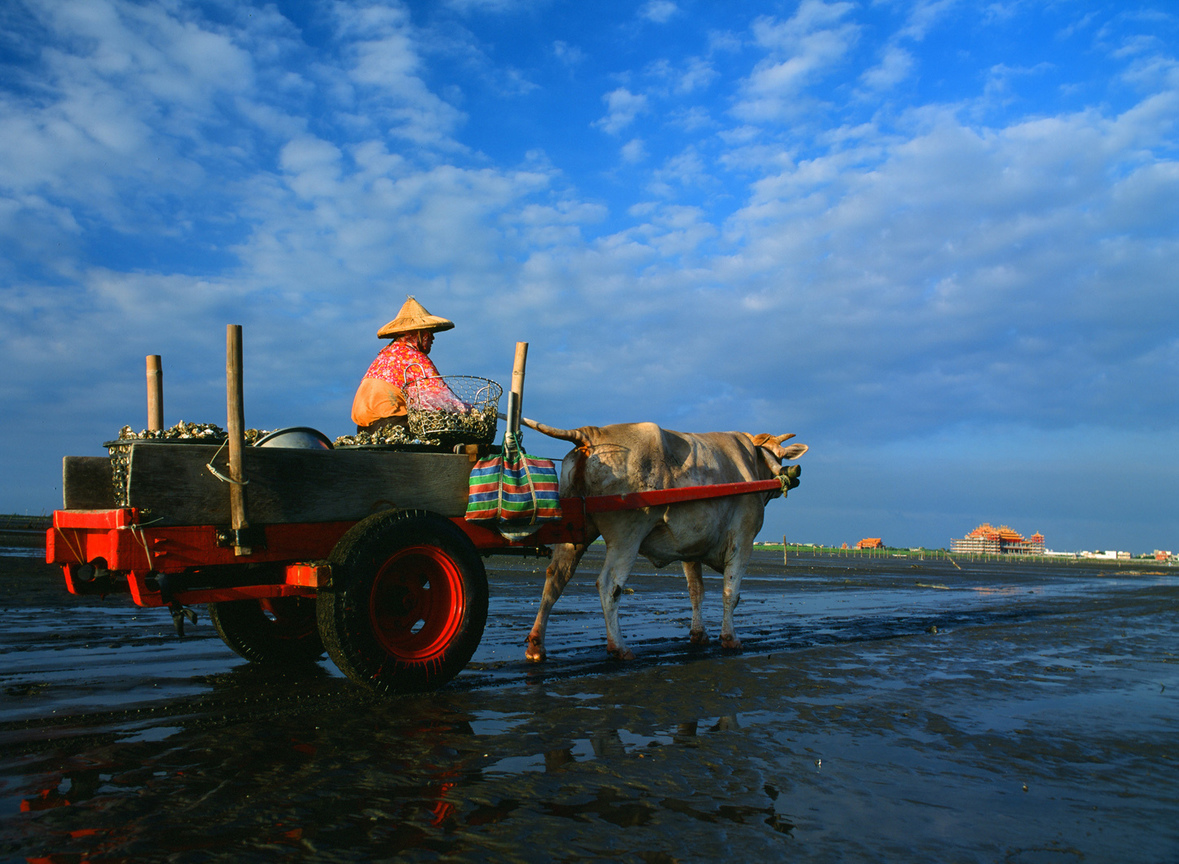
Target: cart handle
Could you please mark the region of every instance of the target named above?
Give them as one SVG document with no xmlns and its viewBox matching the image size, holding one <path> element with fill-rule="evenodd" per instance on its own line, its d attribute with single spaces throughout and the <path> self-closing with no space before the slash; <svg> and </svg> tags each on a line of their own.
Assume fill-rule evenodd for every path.
<svg viewBox="0 0 1179 864">
<path fill-rule="evenodd" d="M 793 480 L 784 472 L 780 477 L 764 480 L 727 483 L 628 493 L 619 495 L 590 496 L 584 499 L 585 513 L 609 512 L 700 500 L 761 492 L 774 491 L 785 494 Z"/>
</svg>

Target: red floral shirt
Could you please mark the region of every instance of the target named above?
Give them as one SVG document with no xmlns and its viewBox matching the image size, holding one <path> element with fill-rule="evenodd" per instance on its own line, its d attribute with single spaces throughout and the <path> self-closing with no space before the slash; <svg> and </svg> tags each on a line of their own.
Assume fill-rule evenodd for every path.
<svg viewBox="0 0 1179 864">
<path fill-rule="evenodd" d="M 368 369 L 364 377 L 386 381 L 404 390 L 406 384 L 422 377 L 434 377 L 440 375 L 428 356 L 417 348 L 405 342 L 395 341 L 385 346 L 378 354 Z"/>
<path fill-rule="evenodd" d="M 385 381 L 401 389 L 404 394 L 407 385 L 421 378 L 438 378 L 439 372 L 426 354 L 413 345 L 400 341 L 393 341 L 381 350 L 368 369 L 364 377 Z M 422 383 L 417 389 L 418 396 L 423 400 L 423 407 L 435 410 L 464 411 L 469 407 L 456 398 L 443 381 L 436 380 Z"/>
</svg>

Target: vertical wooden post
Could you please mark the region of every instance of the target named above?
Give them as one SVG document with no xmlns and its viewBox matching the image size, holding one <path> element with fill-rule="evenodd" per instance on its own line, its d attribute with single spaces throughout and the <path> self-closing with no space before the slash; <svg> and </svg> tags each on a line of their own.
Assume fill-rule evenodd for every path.
<svg viewBox="0 0 1179 864">
<path fill-rule="evenodd" d="M 146 363 L 148 430 L 158 431 L 163 429 L 163 400 L 162 377 L 162 364 L 160 355 L 147 355 Z"/>
<path fill-rule="evenodd" d="M 522 414 L 522 403 L 528 342 L 517 342 L 515 352 L 509 401 L 508 420 L 509 428 L 513 434 L 519 433 L 520 418 Z"/>
<path fill-rule="evenodd" d="M 249 555 L 252 551 L 249 547 L 240 545 L 240 532 L 248 527 L 246 512 L 246 493 L 244 485 L 243 457 L 244 435 L 244 396 L 242 350 L 242 325 L 227 325 L 227 344 L 226 365 L 227 387 L 227 425 L 229 461 L 231 524 L 234 533 L 235 555 Z"/>
<path fill-rule="evenodd" d="M 787 556 L 786 541 L 786 537 L 784 534 L 782 539 L 783 549 L 783 561 L 785 567 L 788 563 Z"/>
</svg>

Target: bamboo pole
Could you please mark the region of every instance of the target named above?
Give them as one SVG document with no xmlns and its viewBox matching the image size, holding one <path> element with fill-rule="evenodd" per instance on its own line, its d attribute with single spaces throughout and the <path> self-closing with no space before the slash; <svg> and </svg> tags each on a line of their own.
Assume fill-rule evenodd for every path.
<svg viewBox="0 0 1179 864">
<path fill-rule="evenodd" d="M 163 399 L 162 364 L 160 355 L 147 355 L 146 363 L 148 430 L 158 431 L 163 429 Z"/>
<path fill-rule="evenodd" d="M 510 391 L 509 395 L 508 418 L 509 428 L 513 434 L 518 434 L 522 409 L 522 403 L 528 342 L 516 342 Z"/>
<path fill-rule="evenodd" d="M 249 555 L 253 550 L 249 547 L 240 545 L 240 532 L 249 527 L 246 511 L 246 495 L 243 465 L 244 430 L 244 396 L 242 350 L 242 325 L 227 325 L 227 344 L 226 365 L 227 387 L 227 425 L 229 461 L 231 523 L 233 531 L 235 555 Z"/>
</svg>

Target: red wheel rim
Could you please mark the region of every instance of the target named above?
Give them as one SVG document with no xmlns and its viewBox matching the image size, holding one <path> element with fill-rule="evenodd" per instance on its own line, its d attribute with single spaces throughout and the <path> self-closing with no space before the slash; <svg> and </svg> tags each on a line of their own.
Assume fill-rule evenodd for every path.
<svg viewBox="0 0 1179 864">
<path fill-rule="evenodd" d="M 390 654 L 408 661 L 429 660 L 441 654 L 460 629 L 465 610 L 465 597 L 461 572 L 452 558 L 439 548 L 431 546 L 416 546 L 404 548 L 386 560 L 374 578 L 370 597 L 369 612 L 373 632 L 381 646 Z"/>
</svg>

